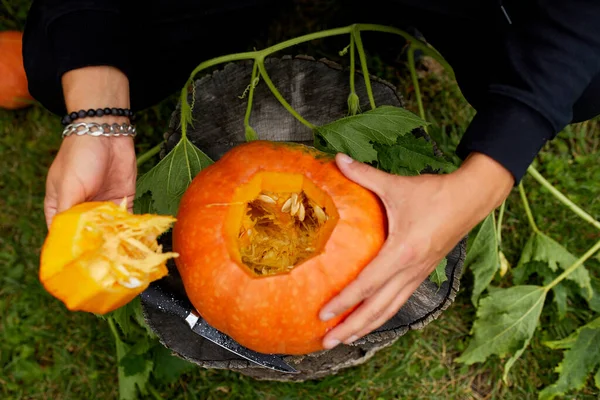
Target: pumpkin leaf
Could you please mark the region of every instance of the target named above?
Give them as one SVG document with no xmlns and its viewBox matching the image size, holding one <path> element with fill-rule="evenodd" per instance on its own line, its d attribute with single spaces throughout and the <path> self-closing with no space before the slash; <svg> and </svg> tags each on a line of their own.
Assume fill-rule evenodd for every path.
<svg viewBox="0 0 600 400">
<path fill-rule="evenodd" d="M 142 197 L 145 193 L 150 192 L 152 197 L 152 211 L 159 214 L 176 216 L 181 197 L 191 182 L 198 172 L 213 163 L 211 159 L 188 140 L 185 136 L 177 144 L 158 164 L 145 174 L 138 178 L 136 188 L 136 200 Z M 142 205 L 146 201 L 142 199 Z"/>
<path fill-rule="evenodd" d="M 533 274 L 540 278 L 543 285 L 547 285 L 558 276 L 558 272 L 554 272 L 549 268 L 548 263 L 540 261 L 530 261 L 513 270 L 513 283 L 518 285 L 526 282 Z M 557 308 L 557 314 L 559 319 L 563 319 L 566 315 L 567 309 L 567 300 L 570 295 L 580 295 L 581 291 L 575 285 L 569 285 L 567 281 L 563 281 L 552 287 L 553 297 L 553 301 Z M 573 286 L 576 288 L 573 291 Z"/>
<path fill-rule="evenodd" d="M 372 110 L 356 115 L 343 118 L 322 126 L 315 128 L 315 146 L 323 151 L 333 153 L 342 152 L 361 162 L 374 162 L 377 158 L 377 153 L 373 146 L 373 143 L 388 145 L 394 145 L 398 137 L 402 136 L 416 128 L 428 125 L 425 121 L 409 111 L 402 108 L 391 106 L 380 106 Z"/>
<path fill-rule="evenodd" d="M 180 375 L 196 367 L 195 365 L 183 359 L 176 356 L 169 350 L 159 343 L 153 350 L 154 368 L 152 372 L 153 376 L 159 381 L 166 384 L 172 383 L 178 379 Z"/>
<path fill-rule="evenodd" d="M 500 267 L 500 262 L 496 232 L 496 223 L 493 211 L 483 221 L 473 241 L 472 241 L 466 256 L 464 267 L 472 272 L 474 277 L 474 281 L 471 299 L 472 303 L 476 306 L 480 295 L 489 285 Z"/>
<path fill-rule="evenodd" d="M 446 172 L 450 172 L 456 169 L 453 164 L 435 156 L 432 144 L 422 137 L 417 138 L 413 135 L 399 136 L 393 145 L 381 144 L 375 144 L 374 148 L 377 152 L 379 167 L 383 170 L 398 175 L 407 176 L 418 175 L 428 167 Z"/>
<path fill-rule="evenodd" d="M 114 335 L 115 339 L 118 364 L 119 399 L 120 400 L 138 400 L 138 391 L 143 395 L 147 394 L 146 386 L 149 380 L 150 374 L 153 367 L 153 361 L 140 357 L 135 360 L 140 365 L 123 365 L 122 361 L 131 350 L 132 346 L 124 342 L 118 335 Z M 126 374 L 135 370 L 135 374 Z"/>
<path fill-rule="evenodd" d="M 541 232 L 534 232 L 525 245 L 518 263 L 517 268 L 521 267 L 525 264 L 531 261 L 538 261 L 545 262 L 552 271 L 556 272 L 559 267 L 564 270 L 576 262 L 577 258 L 559 243 Z M 574 282 L 582 288 L 584 297 L 588 300 L 592 297 L 593 292 L 589 273 L 585 266 L 581 266 L 570 274 L 565 278 Z"/>
<path fill-rule="evenodd" d="M 569 390 L 579 390 L 584 387 L 588 378 L 600 364 L 600 317 L 583 326 L 578 329 L 568 337 L 559 341 L 544 343 L 549 347 L 555 349 L 566 349 L 563 360 L 554 371 L 559 373 L 559 378 L 555 383 L 542 390 L 539 394 L 539 400 L 548 400 L 553 399 L 557 396 L 566 394 Z M 598 379 L 600 372 L 600 368 L 594 377 L 596 386 L 600 388 Z"/>
<path fill-rule="evenodd" d="M 456 361 L 469 365 L 484 361 L 493 354 L 503 357 L 510 355 L 509 359 L 505 365 L 503 378 L 506 380 L 509 370 L 527 347 L 535 331 L 546 296 L 546 291 L 542 286 L 526 285 L 497 289 L 480 300 L 475 321 L 472 330 L 474 336 L 470 341 L 468 347 Z"/>
<path fill-rule="evenodd" d="M 431 274 L 429 278 L 430 280 L 438 285 L 438 288 L 441 287 L 442 283 L 448 280 L 446 272 L 447 260 L 447 258 L 443 258 L 432 273 Z"/>
</svg>

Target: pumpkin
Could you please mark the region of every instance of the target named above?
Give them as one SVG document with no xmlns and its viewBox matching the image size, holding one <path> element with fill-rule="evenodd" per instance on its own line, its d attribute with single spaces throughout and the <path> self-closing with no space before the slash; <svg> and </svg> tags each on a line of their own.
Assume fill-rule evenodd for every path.
<svg viewBox="0 0 600 400">
<path fill-rule="evenodd" d="M 263 141 L 253 141 L 235 147 L 195 177 L 182 197 L 173 232 L 173 249 L 180 255 L 175 261 L 189 299 L 206 321 L 244 346 L 262 353 L 305 354 L 321 350 L 324 334 L 348 315 L 354 308 L 324 323 L 318 316 L 320 309 L 354 279 L 377 254 L 385 240 L 387 221 L 384 208 L 376 195 L 345 177 L 337 167 L 332 156 L 300 144 Z"/>
<path fill-rule="evenodd" d="M 175 219 L 170 216 L 162 216 L 149 214 L 137 215 L 128 213 L 125 201 L 119 206 L 112 202 L 88 202 L 77 205 L 66 211 L 57 214 L 53 220 L 43 246 L 41 254 L 39 277 L 46 290 L 65 304 L 68 309 L 104 314 L 123 306 L 148 287 L 149 283 L 167 275 L 166 260 L 178 255 L 174 253 L 163 253 L 156 240 L 159 235 L 170 228 Z"/>
<path fill-rule="evenodd" d="M 0 34 L 0 108 L 11 109 L 16 109 L 25 107 L 31 104 L 32 97 L 29 93 L 27 79 L 23 64 L 22 47 L 22 32 L 16 31 L 2 31 Z"/>
</svg>

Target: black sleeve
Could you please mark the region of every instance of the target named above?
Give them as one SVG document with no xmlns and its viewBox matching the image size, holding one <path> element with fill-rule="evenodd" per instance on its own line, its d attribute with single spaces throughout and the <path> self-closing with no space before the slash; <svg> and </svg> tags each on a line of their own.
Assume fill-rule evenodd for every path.
<svg viewBox="0 0 600 400">
<path fill-rule="evenodd" d="M 600 0 L 540 0 L 529 16 L 513 23 L 503 38 L 503 47 L 498 50 L 498 66 L 490 84 L 486 89 L 485 101 L 478 109 L 457 150 L 459 157 L 464 158 L 471 152 L 479 152 L 488 155 L 503 165 L 513 174 L 516 184 L 520 181 L 529 166 L 544 144 L 571 122 L 573 115 L 573 106 L 595 76 L 600 73 Z"/>
<path fill-rule="evenodd" d="M 126 74 L 130 73 L 129 51 L 130 39 L 128 23 L 125 13 L 125 0 L 34 0 L 29 12 L 24 33 L 23 46 L 23 54 L 30 92 L 34 98 L 51 111 L 57 114 L 66 112 L 60 80 L 63 74 L 71 70 L 87 66 L 109 65 L 118 68 Z"/>
</svg>

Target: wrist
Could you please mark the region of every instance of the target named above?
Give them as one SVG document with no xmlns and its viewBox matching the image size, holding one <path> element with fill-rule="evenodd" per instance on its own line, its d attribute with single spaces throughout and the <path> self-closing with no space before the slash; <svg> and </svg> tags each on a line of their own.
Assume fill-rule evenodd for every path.
<svg viewBox="0 0 600 400">
<path fill-rule="evenodd" d="M 483 217 L 500 205 L 508 196 L 514 186 L 515 181 L 512 173 L 492 158 L 482 153 L 473 152 L 467 157 L 458 170 L 453 173 L 459 190 L 469 197 L 469 205 L 479 210 Z"/>
<path fill-rule="evenodd" d="M 117 68 L 106 66 L 94 66 L 75 69 L 65 73 L 62 77 L 62 84 L 66 107 L 69 112 L 90 109 L 119 108 L 128 109 L 130 106 L 129 89 L 129 82 L 127 76 Z M 124 116 L 106 115 L 101 116 L 85 117 L 85 122 L 108 123 L 130 123 L 129 118 Z"/>
</svg>

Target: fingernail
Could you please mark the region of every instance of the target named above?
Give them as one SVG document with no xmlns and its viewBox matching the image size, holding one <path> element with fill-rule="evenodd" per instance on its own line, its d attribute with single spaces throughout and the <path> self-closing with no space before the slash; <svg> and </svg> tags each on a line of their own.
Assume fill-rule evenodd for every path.
<svg viewBox="0 0 600 400">
<path fill-rule="evenodd" d="M 325 312 L 320 315 L 320 319 L 325 322 L 331 319 L 335 316 L 335 314 L 331 312 Z"/>
<path fill-rule="evenodd" d="M 336 339 L 329 339 L 331 340 L 327 340 L 324 344 L 324 346 L 326 349 L 330 349 L 334 347 L 335 347 L 340 344 L 340 341 Z"/>
<path fill-rule="evenodd" d="M 345 344 L 349 344 L 357 340 L 359 336 L 353 335 L 350 337 L 345 341 L 344 342 Z"/>
<path fill-rule="evenodd" d="M 346 154 L 340 153 L 339 158 L 341 162 L 349 164 L 353 162 L 354 160 Z"/>
</svg>

